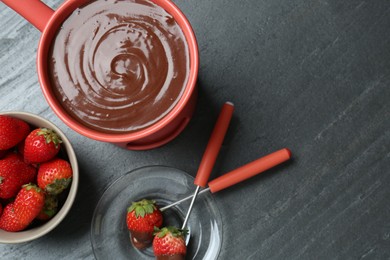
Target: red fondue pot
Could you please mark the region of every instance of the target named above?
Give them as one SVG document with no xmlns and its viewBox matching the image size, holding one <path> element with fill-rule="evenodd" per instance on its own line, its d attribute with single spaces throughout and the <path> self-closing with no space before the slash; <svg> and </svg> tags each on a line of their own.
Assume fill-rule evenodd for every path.
<svg viewBox="0 0 390 260">
<path fill-rule="evenodd" d="M 155 148 L 165 144 L 172 140 L 182 132 L 191 119 L 196 104 L 197 94 L 196 83 L 198 72 L 199 62 L 199 58 L 197 42 L 191 26 L 187 19 L 177 6 L 169 0 L 153 0 L 153 2 L 161 7 L 171 14 L 181 28 L 187 41 L 190 59 L 190 68 L 189 77 L 183 93 L 176 105 L 166 116 L 154 124 L 144 129 L 134 132 L 113 134 L 105 133 L 90 129 L 77 121 L 69 115 L 59 103 L 53 93 L 48 73 L 48 57 L 49 49 L 56 34 L 58 29 L 64 21 L 75 9 L 88 2 L 88 0 L 70 0 L 66 1 L 55 11 L 50 8 L 39 0 L 0 0 L 22 16 L 42 32 L 37 53 L 37 67 L 39 80 L 41 88 L 46 99 L 50 106 L 59 118 L 72 129 L 85 136 L 95 140 L 112 143 L 131 150 L 143 150 Z"/>
</svg>

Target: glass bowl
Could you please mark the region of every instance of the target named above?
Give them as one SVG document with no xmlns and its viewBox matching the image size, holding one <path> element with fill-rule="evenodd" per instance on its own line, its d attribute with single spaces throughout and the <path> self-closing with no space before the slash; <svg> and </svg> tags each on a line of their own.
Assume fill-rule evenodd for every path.
<svg viewBox="0 0 390 260">
<path fill-rule="evenodd" d="M 190 195 L 195 191 L 194 178 L 183 171 L 174 168 L 162 166 L 149 166 L 130 171 L 113 182 L 102 195 L 94 211 L 91 229 L 91 241 L 94 255 L 96 259 L 154 259 L 153 251 L 151 246 L 143 250 L 136 249 L 131 243 L 126 224 L 126 211 L 131 202 L 140 200 L 144 198 L 155 200 L 158 206 L 163 207 Z M 222 223 L 220 213 L 210 192 L 206 192 L 198 196 L 187 224 L 189 234 L 186 238 L 187 248 L 187 254 L 186 259 L 217 259 L 221 247 L 222 237 Z M 163 210 L 164 221 L 163 226 L 174 226 L 181 227 L 190 203 L 189 200 L 164 211 Z"/>
</svg>

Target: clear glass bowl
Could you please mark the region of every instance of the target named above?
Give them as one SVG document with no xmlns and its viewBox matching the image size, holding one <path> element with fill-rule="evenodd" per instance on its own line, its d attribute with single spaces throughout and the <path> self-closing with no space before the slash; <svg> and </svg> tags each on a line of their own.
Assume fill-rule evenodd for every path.
<svg viewBox="0 0 390 260">
<path fill-rule="evenodd" d="M 91 241 L 94 255 L 96 259 L 154 259 L 153 251 L 151 246 L 143 250 L 136 249 L 131 243 L 126 224 L 126 211 L 131 202 L 145 198 L 155 200 L 160 207 L 170 204 L 191 194 L 195 191 L 194 178 L 183 171 L 165 166 L 148 166 L 131 171 L 114 181 L 103 194 L 96 207 L 93 216 L 91 230 Z M 188 222 L 189 236 L 187 236 L 187 259 L 217 259 L 220 250 L 222 239 L 222 223 L 219 211 L 210 193 L 207 192 L 198 196 Z M 180 228 L 190 203 L 190 199 L 163 212 L 164 218 L 164 226 L 172 225 Z"/>
</svg>

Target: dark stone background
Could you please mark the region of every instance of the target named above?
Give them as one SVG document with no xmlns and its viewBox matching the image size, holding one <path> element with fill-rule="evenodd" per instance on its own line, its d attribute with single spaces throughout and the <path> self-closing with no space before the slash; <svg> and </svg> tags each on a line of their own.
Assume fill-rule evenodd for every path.
<svg viewBox="0 0 390 260">
<path fill-rule="evenodd" d="M 291 148 L 293 160 L 266 173 L 214 195 L 223 217 L 223 242 L 219 259 L 390 259 L 390 1 L 316 0 L 311 1 L 263 0 L 234 1 L 218 0 L 174 0 L 191 22 L 198 39 L 200 56 L 199 87 L 199 99 L 194 117 L 183 133 L 171 143 L 158 149 L 140 152 L 128 151 L 80 136 L 60 121 L 48 106 L 40 89 L 36 73 L 35 60 L 40 32 L 3 4 L 0 5 L 0 111 L 19 110 L 40 114 L 57 124 L 73 142 L 79 159 L 81 180 L 75 204 L 69 214 L 59 226 L 47 235 L 33 242 L 16 245 L 0 245 L 0 259 L 93 259 L 89 236 L 92 214 L 98 200 L 109 183 L 130 170 L 147 165 L 166 165 L 182 169 L 194 175 L 220 108 L 225 101 L 232 101 L 236 106 L 234 117 L 211 179 L 250 161 L 284 147 Z M 62 1 L 47 0 L 47 4 L 55 9 Z"/>
</svg>

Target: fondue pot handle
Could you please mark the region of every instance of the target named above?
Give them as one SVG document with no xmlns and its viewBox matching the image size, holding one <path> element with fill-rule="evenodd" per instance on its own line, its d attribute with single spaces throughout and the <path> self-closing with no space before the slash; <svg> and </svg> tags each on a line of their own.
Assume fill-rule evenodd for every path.
<svg viewBox="0 0 390 260">
<path fill-rule="evenodd" d="M 12 9 L 22 16 L 38 29 L 42 32 L 45 28 L 47 24 L 54 12 L 50 7 L 43 3 L 39 0 L 0 0 L 5 4 Z"/>
</svg>

